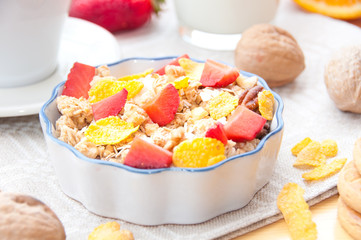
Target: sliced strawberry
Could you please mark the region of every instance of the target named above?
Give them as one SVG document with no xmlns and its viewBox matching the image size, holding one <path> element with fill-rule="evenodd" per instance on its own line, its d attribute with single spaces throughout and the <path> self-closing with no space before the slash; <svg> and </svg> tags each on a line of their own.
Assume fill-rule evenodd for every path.
<svg viewBox="0 0 361 240">
<path fill-rule="evenodd" d="M 215 88 L 225 87 L 232 83 L 238 78 L 239 74 L 238 70 L 237 69 L 215 61 L 208 59 L 205 63 L 205 64 L 200 81 L 204 87 L 217 87 Z"/>
<path fill-rule="evenodd" d="M 98 119 L 104 118 L 110 116 L 116 116 L 123 108 L 127 99 L 128 92 L 124 87 L 121 91 L 113 95 L 93 104 L 92 103 L 93 116 L 95 121 L 100 120 Z"/>
<path fill-rule="evenodd" d="M 172 153 L 154 144 L 142 139 L 138 137 L 135 137 L 132 143 L 128 153 L 124 160 L 124 164 L 132 167 L 144 169 L 166 168 L 171 166 L 172 160 Z"/>
<path fill-rule="evenodd" d="M 175 59 L 161 68 L 154 72 L 160 75 L 164 75 L 165 73 L 165 67 L 168 65 L 180 66 L 179 62 L 177 61 L 182 58 L 188 58 L 189 60 L 189 56 L 186 54 L 183 55 Z"/>
<path fill-rule="evenodd" d="M 243 106 L 238 106 L 228 120 L 227 123 L 224 127 L 227 137 L 232 140 L 238 142 L 253 140 L 262 129 L 267 120 L 260 115 L 254 112 Z"/>
<path fill-rule="evenodd" d="M 80 63 L 76 62 L 75 62 L 69 74 L 68 75 L 67 82 L 66 80 L 62 94 L 63 95 L 70 96 L 72 97 L 79 98 L 81 97 L 88 98 L 88 92 L 91 86 L 90 87 L 90 82 L 91 82 L 95 74 L 95 67 Z"/>
<path fill-rule="evenodd" d="M 218 140 L 222 142 L 225 146 L 226 145 L 228 140 L 226 134 L 225 130 L 224 129 L 224 125 L 222 123 L 218 122 L 217 122 L 215 126 L 208 129 L 205 135 L 205 137 L 213 138 Z"/>
<path fill-rule="evenodd" d="M 171 84 L 169 84 L 161 90 L 155 98 L 154 100 L 144 106 L 143 108 L 147 113 L 153 122 L 157 123 L 159 126 L 163 126 L 171 122 L 174 118 L 180 103 L 180 98 L 177 89 Z"/>
</svg>

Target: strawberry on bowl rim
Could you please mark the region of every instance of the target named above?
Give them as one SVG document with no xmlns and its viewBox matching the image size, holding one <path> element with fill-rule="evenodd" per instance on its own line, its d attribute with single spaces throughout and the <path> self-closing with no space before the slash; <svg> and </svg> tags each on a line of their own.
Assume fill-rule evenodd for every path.
<svg viewBox="0 0 361 240">
<path fill-rule="evenodd" d="M 282 115 L 283 107 L 283 102 L 279 95 L 271 90 L 263 79 L 257 76 L 260 84 L 267 90 L 271 91 L 275 97 L 276 108 L 271 126 L 271 131 L 262 138 L 254 150 L 245 153 L 230 157 L 211 166 L 202 168 L 184 168 L 176 167 L 152 169 L 139 169 L 118 163 L 96 159 L 86 157 L 73 147 L 55 137 L 52 132 L 55 122 L 60 115 L 57 110 L 55 100 L 57 96 L 61 94 L 65 82 L 58 84 L 54 89 L 51 97 L 43 106 L 39 114 L 42 127 L 49 151 L 50 158 L 64 193 L 80 202 L 90 211 L 103 216 L 117 218 L 143 225 L 156 225 L 169 223 L 182 224 L 190 224 L 203 222 L 221 214 L 243 207 L 253 198 L 254 194 L 268 182 L 272 174 L 280 147 L 284 126 Z M 179 56 L 170 56 L 158 58 L 128 58 L 107 65 L 114 73 L 127 71 L 131 73 L 151 67 L 157 68 Z M 221 189 L 208 186 L 216 179 L 220 179 L 225 172 L 230 175 L 228 180 L 223 179 L 218 183 L 228 186 Z M 170 203 L 161 198 L 165 194 L 170 199 L 179 205 L 175 204 L 164 213 L 161 205 Z M 200 206 L 190 199 L 208 199 L 209 203 Z M 223 201 L 209 200 L 210 194 L 214 196 L 219 195 L 222 190 Z M 132 192 L 132 201 L 121 199 L 128 192 Z M 104 203 L 100 200 L 105 193 L 111 196 Z M 116 203 L 120 206 L 115 209 L 109 209 L 106 205 L 112 206 Z M 248 77 L 256 75 L 242 71 L 239 72 Z M 244 174 L 239 174 L 250 168 L 255 169 Z M 159 191 L 161 196 L 154 196 L 154 191 Z M 131 186 L 139 186 L 136 192 Z M 191 58 L 195 62 L 205 62 L 195 59 Z M 138 206 L 144 203 L 148 208 Z M 176 184 L 173 188 L 168 182 Z M 201 197 L 203 191 L 208 193 Z M 108 187 L 104 188 L 105 183 Z"/>
</svg>

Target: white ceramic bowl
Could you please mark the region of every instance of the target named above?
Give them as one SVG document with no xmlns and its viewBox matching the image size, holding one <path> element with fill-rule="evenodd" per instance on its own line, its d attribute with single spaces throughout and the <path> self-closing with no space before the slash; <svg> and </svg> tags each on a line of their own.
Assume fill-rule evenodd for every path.
<svg viewBox="0 0 361 240">
<path fill-rule="evenodd" d="M 138 169 L 117 163 L 88 158 L 69 145 L 57 139 L 53 134 L 55 123 L 60 116 L 55 100 L 62 92 L 64 81 L 55 88 L 49 101 L 44 104 L 39 115 L 44 135 L 47 143 L 51 161 L 64 193 L 80 202 L 90 211 L 99 215 L 128 221 L 133 223 L 145 225 L 156 225 L 169 223 L 180 224 L 190 224 L 203 222 L 224 213 L 241 208 L 251 200 L 256 192 L 268 182 L 272 174 L 278 155 L 283 133 L 283 121 L 282 117 L 283 103 L 278 94 L 274 93 L 276 109 L 270 133 L 261 140 L 255 150 L 229 158 L 212 166 L 198 169 L 188 168 Z M 145 69 L 152 68 L 157 69 L 176 57 L 165 57 L 156 59 L 136 58 L 126 59 L 109 65 L 112 75 L 117 76 L 141 72 Z M 259 78 L 264 88 L 270 90 L 265 81 Z M 254 74 L 240 72 L 248 77 Z"/>
</svg>

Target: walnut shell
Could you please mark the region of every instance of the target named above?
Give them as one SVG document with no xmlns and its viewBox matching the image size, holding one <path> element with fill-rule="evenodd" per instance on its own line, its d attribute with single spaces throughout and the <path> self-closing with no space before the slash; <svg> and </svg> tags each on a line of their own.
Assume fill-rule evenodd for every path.
<svg viewBox="0 0 361 240">
<path fill-rule="evenodd" d="M 259 24 L 253 26 L 242 33 L 242 37 L 238 43 L 235 52 L 235 64 L 239 69 L 259 75 L 267 82 L 270 87 L 274 87 L 281 86 L 293 81 L 305 68 L 304 55 L 297 42 L 291 34 L 281 28 L 268 24 Z"/>
<path fill-rule="evenodd" d="M 56 240 L 65 240 L 65 232 L 62 224 L 55 214 L 50 208 L 40 201 L 30 196 L 28 196 L 11 193 L 0 192 L 0 233 L 1 239 L 12 240 Z"/>
<path fill-rule="evenodd" d="M 328 93 L 330 97 L 334 102 L 339 109 L 343 111 L 348 111 L 356 113 L 361 113 L 361 45 L 354 45 L 341 49 L 332 56 L 330 60 L 326 66 L 324 74 L 324 79 Z"/>
</svg>

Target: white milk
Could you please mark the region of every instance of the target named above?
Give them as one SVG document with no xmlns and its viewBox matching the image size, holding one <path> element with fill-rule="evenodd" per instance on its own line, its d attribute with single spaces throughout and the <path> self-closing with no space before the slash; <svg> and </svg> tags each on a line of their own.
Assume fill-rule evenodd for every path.
<svg viewBox="0 0 361 240">
<path fill-rule="evenodd" d="M 237 34 L 239 39 L 240 34 L 246 29 L 255 24 L 262 23 L 269 23 L 274 18 L 278 4 L 278 0 L 174 0 L 175 8 L 182 34 L 188 35 L 186 38 L 195 38 L 191 35 L 202 33 L 208 34 L 228 35 Z M 193 33 L 193 31 L 197 31 L 197 33 Z M 208 38 L 212 36 L 210 35 L 206 37 Z M 192 41 L 192 39 L 187 40 Z"/>
<path fill-rule="evenodd" d="M 16 87 L 31 84 L 43 80 L 54 72 L 57 66 L 58 58 L 58 53 L 61 36 L 61 32 L 67 13 L 70 2 L 70 0 L 0 0 L 0 87 Z"/>
</svg>

